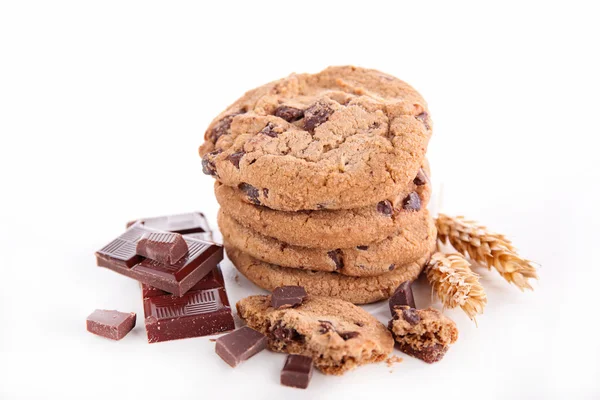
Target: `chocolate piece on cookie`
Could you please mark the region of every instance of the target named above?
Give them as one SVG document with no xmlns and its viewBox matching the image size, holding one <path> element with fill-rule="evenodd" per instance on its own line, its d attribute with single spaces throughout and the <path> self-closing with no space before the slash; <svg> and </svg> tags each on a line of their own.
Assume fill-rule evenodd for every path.
<svg viewBox="0 0 600 400">
<path fill-rule="evenodd" d="M 355 304 L 366 304 L 389 298 L 400 283 L 417 278 L 428 260 L 433 248 L 416 261 L 405 265 L 398 266 L 393 270 L 381 275 L 370 277 L 360 277 L 346 276 L 332 272 L 319 272 L 290 268 L 285 268 L 260 261 L 237 249 L 225 241 L 226 250 L 231 261 L 241 273 L 258 286 L 272 292 L 277 287 L 287 285 L 296 285 L 304 287 L 309 296 L 328 296 L 348 301 Z"/>
<path fill-rule="evenodd" d="M 228 186 L 236 187 L 244 182 L 260 191 L 268 189 L 268 198 L 255 198 L 262 204 L 273 209 L 288 211 L 330 209 L 350 209 L 376 204 L 392 197 L 411 184 L 419 172 L 432 132 L 426 103 L 419 93 L 403 81 L 374 70 L 347 66 L 329 68 L 317 74 L 296 74 L 249 91 L 215 119 L 205 133 L 205 141 L 198 150 L 201 156 L 212 155 L 203 161 L 203 170 Z"/>
<path fill-rule="evenodd" d="M 445 316 L 439 311 L 431 308 L 420 310 L 406 306 L 396 306 L 393 311 L 393 319 L 389 321 L 388 328 L 392 333 L 402 352 L 420 359 L 428 363 L 433 363 L 441 360 L 448 349 L 450 344 L 454 343 L 458 337 L 458 331 L 454 322 Z"/>
<path fill-rule="evenodd" d="M 410 281 L 406 281 L 399 285 L 392 296 L 389 300 L 390 313 L 394 314 L 394 308 L 398 306 L 408 306 L 412 308 L 416 308 L 414 297 L 412 289 L 412 285 Z"/>
<path fill-rule="evenodd" d="M 379 242 L 371 243 L 367 246 L 333 249 L 314 248 L 291 245 L 279 240 L 268 237 L 247 228 L 228 215 L 226 209 L 221 209 L 218 215 L 218 223 L 224 239 L 233 246 L 259 260 L 284 267 L 317 271 L 336 272 L 343 275 L 360 277 L 381 275 L 395 269 L 400 266 L 416 261 L 429 251 L 435 245 L 436 237 L 435 223 L 427 210 L 418 211 L 410 220 L 410 224 L 406 226 L 397 233 Z"/>
<path fill-rule="evenodd" d="M 237 303 L 238 315 L 245 320 L 249 326 L 267 335 L 269 350 L 306 356 L 312 359 L 316 368 L 326 374 L 339 375 L 360 365 L 370 363 L 383 361 L 393 348 L 393 340 L 391 335 L 377 319 L 362 309 L 346 301 L 331 298 L 310 296 L 298 307 L 279 310 L 271 307 L 271 296 L 258 295 L 245 298 Z"/>
<path fill-rule="evenodd" d="M 293 307 L 300 305 L 307 298 L 307 294 L 304 288 L 300 286 L 282 286 L 274 289 L 271 298 L 271 307 L 278 309 Z"/>
</svg>

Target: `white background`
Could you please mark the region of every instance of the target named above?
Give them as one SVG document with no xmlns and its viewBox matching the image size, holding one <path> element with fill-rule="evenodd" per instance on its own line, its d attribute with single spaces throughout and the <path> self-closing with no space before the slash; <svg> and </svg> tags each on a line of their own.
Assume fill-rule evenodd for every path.
<svg viewBox="0 0 600 400">
<path fill-rule="evenodd" d="M 367 1 L 325 2 L 136 2 L 106 1 L 5 1 L 0 3 L 0 222 L 0 399 L 75 399 L 132 398 L 157 399 L 278 398 L 337 399 L 350 398 L 599 398 L 600 390 L 597 232 L 599 221 L 598 115 L 599 111 L 598 12 L 591 2 L 496 3 Z M 429 151 L 439 207 L 448 214 L 466 214 L 509 236 L 524 255 L 542 264 L 534 292 L 521 293 L 493 272 L 480 271 L 490 301 L 476 328 L 460 311 L 447 311 L 459 326 L 461 336 L 442 362 L 432 366 L 408 357 L 390 369 L 384 364 L 362 367 L 342 377 L 329 377 L 316 373 L 307 392 L 279 386 L 278 377 L 285 356 L 264 352 L 233 370 L 214 355 L 214 344 L 203 338 L 147 345 L 138 283 L 96 266 L 92 253 L 122 231 L 124 223 L 133 218 L 197 210 L 205 211 L 214 226 L 217 208 L 212 192 L 212 180 L 202 174 L 197 148 L 211 119 L 248 89 L 294 72 L 317 72 L 328 65 L 352 64 L 379 69 L 408 81 L 427 98 L 436 127 Z M 85 317 L 97 307 L 138 312 L 138 327 L 119 343 L 85 333 Z M 262 292 L 242 278 L 236 283 L 230 262 L 223 263 L 232 304 L 245 295 Z M 432 303 L 425 282 L 417 284 L 419 305 Z M 385 322 L 388 317 L 384 303 L 367 308 Z"/>
</svg>

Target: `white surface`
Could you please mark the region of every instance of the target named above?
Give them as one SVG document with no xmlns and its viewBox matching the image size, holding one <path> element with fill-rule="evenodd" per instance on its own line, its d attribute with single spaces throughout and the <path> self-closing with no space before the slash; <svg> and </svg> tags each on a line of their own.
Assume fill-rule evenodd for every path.
<svg viewBox="0 0 600 400">
<path fill-rule="evenodd" d="M 1 266 L 0 315 L 0 399 L 75 399 L 130 398 L 161 399 L 272 398 L 342 399 L 347 398 L 599 398 L 600 390 L 597 290 L 600 277 L 597 254 L 598 196 L 599 79 L 597 10 L 589 3 L 568 2 L 563 5 L 499 2 L 495 7 L 475 3 L 370 2 L 333 4 L 326 2 L 163 2 L 1 2 L 0 9 L 0 163 L 2 178 L 0 241 Z M 429 154 L 436 184 L 444 183 L 442 210 L 451 214 L 463 213 L 509 235 L 524 255 L 542 264 L 535 292 L 522 293 L 495 274 L 481 271 L 490 301 L 476 328 L 460 311 L 447 312 L 459 325 L 460 338 L 441 363 L 431 366 L 408 357 L 389 369 L 385 364 L 363 367 L 342 377 L 328 377 L 316 373 L 307 392 L 282 387 L 277 383 L 284 356 L 264 352 L 234 370 L 218 359 L 207 337 L 147 345 L 142 319 L 132 333 L 118 344 L 85 333 L 84 318 L 98 307 L 143 313 L 138 283 L 96 266 L 92 253 L 121 231 L 124 223 L 132 218 L 203 209 L 215 227 L 216 210 L 211 179 L 202 175 L 196 149 L 211 118 L 248 89 L 292 72 L 315 72 L 327 66 L 350 63 L 380 69 L 410 82 L 427 98 L 436 124 Z M 224 264 L 231 302 L 258 290 L 243 279 L 235 283 L 231 264 Z M 418 286 L 418 304 L 429 304 L 428 288 L 422 281 Z M 383 321 L 388 320 L 385 304 L 368 307 Z"/>
</svg>

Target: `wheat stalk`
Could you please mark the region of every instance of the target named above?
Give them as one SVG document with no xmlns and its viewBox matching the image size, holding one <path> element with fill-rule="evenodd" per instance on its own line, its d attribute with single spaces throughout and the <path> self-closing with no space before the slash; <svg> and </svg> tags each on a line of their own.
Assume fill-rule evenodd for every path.
<svg viewBox="0 0 600 400">
<path fill-rule="evenodd" d="M 519 256 L 509 239 L 500 234 L 490 232 L 487 228 L 465 218 L 461 216 L 454 218 L 440 213 L 436 221 L 436 225 L 438 232 L 438 240 L 443 243 L 452 245 L 457 251 L 489 269 L 494 268 L 510 283 L 514 284 L 522 290 L 527 289 L 534 290 L 528 282 L 528 278 L 538 279 L 536 270 L 532 262 Z"/>
<path fill-rule="evenodd" d="M 436 252 L 431 258 L 427 266 L 426 273 L 427 278 L 433 289 L 442 302 L 445 308 L 452 308 L 461 307 L 464 312 L 468 315 L 470 319 L 474 320 L 476 314 L 482 314 L 487 300 L 485 292 L 478 279 L 478 275 L 472 272 L 469 266 L 469 262 L 460 254 L 445 254 L 441 252 Z"/>
</svg>

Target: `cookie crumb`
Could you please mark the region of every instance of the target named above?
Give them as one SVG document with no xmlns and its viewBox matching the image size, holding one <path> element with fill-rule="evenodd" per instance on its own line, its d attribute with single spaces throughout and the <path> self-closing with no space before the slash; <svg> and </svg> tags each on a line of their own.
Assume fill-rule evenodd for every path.
<svg viewBox="0 0 600 400">
<path fill-rule="evenodd" d="M 404 358 L 393 355 L 395 356 L 388 357 L 386 360 L 386 363 L 388 367 L 392 367 L 394 363 L 400 363 L 404 360 L 402 359 Z M 392 372 L 390 369 L 390 373 Z"/>
</svg>

